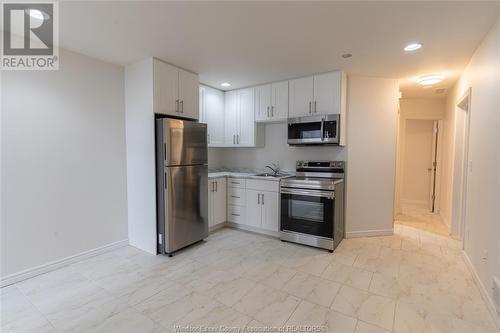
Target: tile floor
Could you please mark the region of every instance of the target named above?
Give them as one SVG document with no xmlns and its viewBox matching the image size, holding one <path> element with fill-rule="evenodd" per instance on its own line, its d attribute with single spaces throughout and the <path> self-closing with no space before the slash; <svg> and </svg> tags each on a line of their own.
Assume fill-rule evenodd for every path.
<svg viewBox="0 0 500 333">
<path fill-rule="evenodd" d="M 2 332 L 174 332 L 177 325 L 202 325 L 206 327 L 258 327 L 290 325 L 326 325 L 326 332 L 495 332 L 494 324 L 462 259 L 457 241 L 397 224 L 394 236 L 351 239 L 344 240 L 333 254 L 317 249 L 282 242 L 278 240 L 231 229 L 223 229 L 213 234 L 204 242 L 188 249 L 171 258 L 147 255 L 132 247 L 125 247 L 1 289 Z"/>
<path fill-rule="evenodd" d="M 440 235 L 447 236 L 449 235 L 449 228 L 443 222 L 439 214 L 434 214 L 429 211 L 429 209 L 414 205 L 409 205 L 407 204 L 402 206 L 402 214 L 398 214 L 396 217 L 396 223 L 405 225 L 413 227 L 418 229 L 423 230 Z"/>
</svg>

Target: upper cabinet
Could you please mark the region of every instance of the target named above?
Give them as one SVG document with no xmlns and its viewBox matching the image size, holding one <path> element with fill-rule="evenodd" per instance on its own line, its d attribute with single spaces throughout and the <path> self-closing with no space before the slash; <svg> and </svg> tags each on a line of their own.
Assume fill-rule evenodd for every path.
<svg viewBox="0 0 500 333">
<path fill-rule="evenodd" d="M 255 123 L 255 88 L 247 88 L 225 92 L 225 146 L 238 146 L 249 147 L 262 146 L 264 142 L 264 137 L 263 128 Z"/>
<path fill-rule="evenodd" d="M 290 85 L 289 108 L 289 118 L 305 116 L 316 115 L 339 114 L 344 115 L 346 106 L 346 77 L 343 72 L 337 71 L 297 79 L 288 81 Z"/>
<path fill-rule="evenodd" d="M 207 141 L 209 147 L 223 146 L 225 141 L 225 131 L 224 124 L 225 120 L 224 113 L 224 92 L 207 86 L 200 86 L 199 88 L 200 122 L 203 122 L 207 124 Z"/>
<path fill-rule="evenodd" d="M 288 106 L 289 102 L 288 89 L 288 81 L 284 81 L 255 87 L 255 103 L 256 111 L 255 113 L 256 121 L 261 122 L 271 122 L 286 121 L 288 114 Z"/>
<path fill-rule="evenodd" d="M 175 67 L 159 60 L 153 59 L 154 101 L 154 105 L 155 113 L 158 113 L 192 119 L 199 119 L 199 90 L 198 75 Z"/>
</svg>

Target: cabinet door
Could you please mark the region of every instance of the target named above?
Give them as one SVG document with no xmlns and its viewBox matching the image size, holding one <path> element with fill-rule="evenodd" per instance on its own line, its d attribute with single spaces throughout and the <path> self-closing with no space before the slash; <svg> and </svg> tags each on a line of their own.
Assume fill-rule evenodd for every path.
<svg viewBox="0 0 500 333">
<path fill-rule="evenodd" d="M 288 81 L 284 81 L 282 82 L 278 82 L 271 85 L 272 96 L 271 107 L 272 105 L 271 114 L 271 118 L 274 120 L 283 120 L 287 119 L 288 114 L 289 100 L 289 90 Z"/>
<path fill-rule="evenodd" d="M 215 180 L 215 193 L 213 203 L 213 214 L 214 224 L 218 224 L 222 223 L 226 221 L 226 178 L 220 178 Z"/>
<path fill-rule="evenodd" d="M 318 115 L 329 114 L 340 114 L 341 82 L 341 72 L 332 72 L 314 76 L 314 102 L 313 113 Z"/>
<path fill-rule="evenodd" d="M 207 141 L 209 146 L 220 146 L 224 144 L 224 93 L 221 91 L 209 87 L 201 86 L 200 89 L 200 121 L 207 124 Z"/>
<path fill-rule="evenodd" d="M 237 134 L 237 144 L 245 146 L 251 146 L 255 145 L 255 117 L 254 88 L 248 88 L 239 90 L 239 131 Z"/>
<path fill-rule="evenodd" d="M 239 112 L 238 91 L 234 90 L 225 93 L 225 110 L 224 114 L 225 132 L 225 145 L 236 145 L 236 134 L 238 133 L 239 121 Z"/>
<path fill-rule="evenodd" d="M 279 195 L 277 192 L 261 191 L 262 214 L 262 218 L 261 227 L 264 229 L 279 232 L 279 209 L 278 205 L 279 201 Z"/>
<path fill-rule="evenodd" d="M 246 189 L 246 223 L 247 225 L 260 228 L 261 226 L 261 213 L 262 207 L 260 199 L 260 191 Z"/>
<path fill-rule="evenodd" d="M 179 102 L 180 104 L 179 109 L 181 116 L 191 119 L 199 119 L 199 97 L 198 95 L 199 91 L 198 87 L 199 87 L 198 75 L 182 70 L 178 70 L 179 74 Z"/>
<path fill-rule="evenodd" d="M 208 226 L 210 227 L 214 225 L 215 225 L 214 214 L 214 198 L 215 194 L 214 189 L 214 180 L 209 180 L 208 183 Z"/>
<path fill-rule="evenodd" d="M 154 59 L 153 64 L 154 88 L 154 108 L 156 113 L 179 116 L 177 100 L 178 102 L 178 69 L 170 65 Z M 196 91 L 198 91 L 198 87 L 196 87 Z"/>
<path fill-rule="evenodd" d="M 271 94 L 271 85 L 263 85 L 255 88 L 255 121 L 265 121 L 270 118 Z"/>
<path fill-rule="evenodd" d="M 311 76 L 288 81 L 289 83 L 289 118 L 311 115 L 311 109 L 310 104 L 313 100 L 313 77 Z"/>
</svg>

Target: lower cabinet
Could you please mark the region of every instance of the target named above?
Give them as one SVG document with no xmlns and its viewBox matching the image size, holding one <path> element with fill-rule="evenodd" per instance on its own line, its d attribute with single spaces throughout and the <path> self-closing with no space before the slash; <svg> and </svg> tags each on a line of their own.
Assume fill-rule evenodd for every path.
<svg viewBox="0 0 500 333">
<path fill-rule="evenodd" d="M 279 219 L 278 212 L 279 212 L 278 203 L 279 196 L 278 192 L 266 191 L 251 189 L 247 189 L 246 194 L 246 208 L 247 212 L 246 219 L 246 224 L 253 227 L 260 228 L 272 231 L 278 231 L 278 223 Z"/>
<path fill-rule="evenodd" d="M 208 206 L 208 223 L 209 227 L 210 227 L 226 222 L 226 178 L 218 178 L 216 179 L 210 179 L 208 182 L 208 199 L 209 197 Z"/>
<path fill-rule="evenodd" d="M 229 177 L 225 178 L 210 179 L 208 183 L 209 187 L 209 228 L 227 221 L 237 225 L 251 227 L 251 230 L 257 232 L 261 229 L 264 234 L 266 231 L 279 232 L 279 182 L 240 178 Z"/>
</svg>

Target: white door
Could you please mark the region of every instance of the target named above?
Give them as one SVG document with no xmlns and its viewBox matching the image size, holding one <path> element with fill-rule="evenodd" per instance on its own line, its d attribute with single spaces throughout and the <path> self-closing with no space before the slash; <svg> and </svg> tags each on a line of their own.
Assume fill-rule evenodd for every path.
<svg viewBox="0 0 500 333">
<path fill-rule="evenodd" d="M 214 199 L 215 195 L 214 188 L 214 180 L 209 180 L 208 183 L 208 226 L 210 227 L 214 225 L 215 225 L 214 214 Z"/>
<path fill-rule="evenodd" d="M 254 92 L 254 88 L 248 88 L 239 90 L 239 133 L 237 133 L 237 144 L 245 146 L 251 146 L 255 145 L 255 113 Z"/>
<path fill-rule="evenodd" d="M 323 115 L 326 114 L 340 114 L 341 96 L 341 72 L 332 72 L 314 76 L 314 97 L 313 114 Z"/>
<path fill-rule="evenodd" d="M 218 224 L 222 223 L 226 221 L 226 178 L 220 178 L 215 180 L 215 188 L 213 204 L 213 214 L 214 224 Z"/>
<path fill-rule="evenodd" d="M 191 119 L 199 119 L 199 95 L 198 97 L 199 90 L 199 86 L 198 75 L 183 70 L 179 70 L 179 109 L 181 116 Z"/>
<path fill-rule="evenodd" d="M 236 145 L 236 136 L 238 132 L 239 122 L 239 112 L 238 91 L 234 90 L 225 93 L 225 111 L 224 115 L 225 131 L 225 145 Z"/>
<path fill-rule="evenodd" d="M 246 189 L 246 224 L 251 226 L 261 228 L 261 213 L 262 209 L 261 202 L 261 195 L 260 191 Z"/>
<path fill-rule="evenodd" d="M 313 76 L 310 76 L 289 81 L 289 117 L 293 118 L 294 117 L 307 116 L 312 114 L 313 90 Z"/>
<path fill-rule="evenodd" d="M 154 108 L 156 113 L 179 116 L 178 89 L 178 69 L 170 65 L 157 60 L 153 60 L 154 94 Z M 198 86 L 195 87 L 196 91 L 198 91 Z"/>
<path fill-rule="evenodd" d="M 256 121 L 264 121 L 270 118 L 271 96 L 271 85 L 268 84 L 266 85 L 259 86 L 255 88 L 255 103 L 256 103 L 255 107 Z"/>
<path fill-rule="evenodd" d="M 274 83 L 271 86 L 271 96 L 272 94 L 271 103 L 271 116 L 273 120 L 283 120 L 287 119 L 288 114 L 289 100 L 289 86 L 288 81 L 284 81 L 280 82 Z"/>
<path fill-rule="evenodd" d="M 278 199 L 279 194 L 277 192 L 261 191 L 262 216 L 261 227 L 264 229 L 277 232 L 279 231 L 279 207 L 278 209 L 279 197 Z"/>
</svg>

